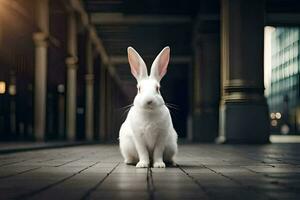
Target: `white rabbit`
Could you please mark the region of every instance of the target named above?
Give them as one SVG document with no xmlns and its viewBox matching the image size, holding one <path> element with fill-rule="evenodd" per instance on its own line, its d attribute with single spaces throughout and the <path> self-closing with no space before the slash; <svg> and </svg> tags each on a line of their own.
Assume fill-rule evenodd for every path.
<svg viewBox="0 0 300 200">
<path fill-rule="evenodd" d="M 131 72 L 137 81 L 137 89 L 138 91 L 133 104 L 124 123 L 121 126 L 119 134 L 119 140 L 120 150 L 126 164 L 136 164 L 136 167 L 141 168 L 149 167 L 150 163 L 153 163 L 153 167 L 164 168 L 166 163 L 174 164 L 174 157 L 177 152 L 177 134 L 173 127 L 171 116 L 160 93 L 160 81 L 166 73 L 170 55 L 170 48 L 166 47 L 161 51 L 152 64 L 150 76 L 148 76 L 147 68 L 143 60 L 137 52 L 132 47 L 128 47 L 128 58 L 131 69 Z"/>
</svg>

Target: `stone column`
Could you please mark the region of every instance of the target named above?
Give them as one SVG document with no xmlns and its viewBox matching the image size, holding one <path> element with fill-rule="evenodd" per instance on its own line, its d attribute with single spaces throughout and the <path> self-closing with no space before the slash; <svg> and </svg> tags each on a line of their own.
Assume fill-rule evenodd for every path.
<svg viewBox="0 0 300 200">
<path fill-rule="evenodd" d="M 1 19 L 0 22 L 0 45 L 4 45 L 2 44 L 3 40 L 3 27 L 4 27 Z"/>
<path fill-rule="evenodd" d="M 11 71 L 10 74 L 10 79 L 8 88 L 8 92 L 10 96 L 10 130 L 12 134 L 16 134 L 17 127 L 16 114 L 16 81 L 16 77 L 15 72 Z"/>
<path fill-rule="evenodd" d="M 106 119 L 107 106 L 106 95 L 107 91 L 106 88 L 107 70 L 105 65 L 103 64 L 101 65 L 100 78 L 100 93 L 99 91 L 100 99 L 100 127 L 99 131 L 100 131 L 99 135 L 100 141 L 104 141 L 106 138 L 106 125 L 107 117 Z"/>
<path fill-rule="evenodd" d="M 106 120 L 105 127 L 105 139 L 107 140 L 111 140 L 112 136 L 112 103 L 113 105 L 112 98 L 112 79 L 111 75 L 107 70 L 106 81 L 106 105 L 105 103 L 106 109 L 105 107 L 106 111 L 105 116 Z"/>
<path fill-rule="evenodd" d="M 85 75 L 86 81 L 86 92 L 85 111 L 86 109 L 85 116 L 85 129 L 86 139 L 91 142 L 94 138 L 94 83 L 93 56 L 92 45 L 90 36 L 88 36 L 86 46 L 86 77 Z"/>
<path fill-rule="evenodd" d="M 76 107 L 77 109 L 76 102 L 76 94 L 77 72 L 78 59 L 77 54 L 77 29 L 76 18 L 75 13 L 71 12 L 70 11 L 68 18 L 68 56 L 70 56 L 66 58 L 67 72 L 67 82 L 66 105 L 66 133 L 68 141 L 72 141 L 76 140 Z"/>
<path fill-rule="evenodd" d="M 35 82 L 34 89 L 34 133 L 36 141 L 43 141 L 45 138 L 45 130 L 46 106 L 47 84 L 47 47 L 49 31 L 49 4 L 48 0 L 41 0 L 36 2 L 36 20 L 37 26 L 40 31 L 33 34 L 33 38 L 35 46 L 35 65 L 34 84 Z"/>
<path fill-rule="evenodd" d="M 60 140 L 64 139 L 65 133 L 65 88 L 63 84 L 59 84 L 57 88 L 58 92 L 58 102 L 57 100 L 58 108 L 57 110 L 58 114 L 58 120 L 57 118 L 58 126 L 58 132 L 59 138 Z"/>
<path fill-rule="evenodd" d="M 231 143 L 267 143 L 269 139 L 268 107 L 264 96 L 263 67 L 263 47 L 264 25 L 264 1 L 258 0 L 249 1 L 237 0 L 221 0 L 221 44 L 222 96 L 220 108 L 220 141 Z"/>
<path fill-rule="evenodd" d="M 220 61 L 219 38 L 219 34 L 215 33 L 197 33 L 194 37 L 194 49 L 193 80 L 193 102 L 192 131 L 192 135 L 188 138 L 194 141 L 203 142 L 214 142 L 218 135 L 218 116 L 220 93 L 220 83 L 219 79 L 220 73 Z"/>
</svg>

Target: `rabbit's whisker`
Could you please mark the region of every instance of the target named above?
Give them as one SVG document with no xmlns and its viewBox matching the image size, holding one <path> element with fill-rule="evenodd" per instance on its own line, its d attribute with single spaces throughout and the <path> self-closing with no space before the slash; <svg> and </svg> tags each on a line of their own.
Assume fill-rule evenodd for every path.
<svg viewBox="0 0 300 200">
<path fill-rule="evenodd" d="M 170 103 L 164 103 L 170 106 L 176 107 L 180 107 L 178 105 Z"/>
<path fill-rule="evenodd" d="M 167 104 L 175 106 L 179 106 L 178 105 L 170 103 L 167 103 Z"/>
<path fill-rule="evenodd" d="M 125 109 L 129 108 L 133 106 L 133 104 L 128 104 L 130 105 L 127 105 L 123 107 L 117 108 L 120 109 Z"/>
<path fill-rule="evenodd" d="M 174 104 L 165 103 L 165 105 L 169 108 L 176 109 L 174 110 L 179 110 L 179 108 Z"/>
</svg>

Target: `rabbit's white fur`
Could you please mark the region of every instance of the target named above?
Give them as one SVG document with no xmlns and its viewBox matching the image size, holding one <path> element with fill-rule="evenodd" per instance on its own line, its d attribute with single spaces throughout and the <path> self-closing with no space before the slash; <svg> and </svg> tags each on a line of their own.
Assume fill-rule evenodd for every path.
<svg viewBox="0 0 300 200">
<path fill-rule="evenodd" d="M 177 134 L 173 127 L 172 121 L 169 110 L 165 105 L 164 101 L 159 91 L 160 86 L 159 83 L 162 77 L 165 75 L 169 61 L 170 51 L 170 47 L 165 47 L 156 58 L 152 64 L 150 76 L 148 76 L 146 65 L 143 60 L 139 55 L 132 47 L 128 47 L 128 58 L 132 73 L 137 80 L 138 84 L 137 83 L 138 92 L 134 100 L 133 106 L 131 108 L 125 121 L 120 128 L 119 139 L 120 150 L 126 164 L 136 164 L 136 167 L 142 168 L 147 167 L 153 162 L 153 167 L 165 168 L 165 163 L 173 164 L 175 155 L 177 152 Z"/>
</svg>

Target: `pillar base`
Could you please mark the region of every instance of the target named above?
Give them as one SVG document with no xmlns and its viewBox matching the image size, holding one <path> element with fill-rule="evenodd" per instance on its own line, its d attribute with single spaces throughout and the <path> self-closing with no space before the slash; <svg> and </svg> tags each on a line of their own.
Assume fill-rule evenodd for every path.
<svg viewBox="0 0 300 200">
<path fill-rule="evenodd" d="M 210 143 L 215 141 L 218 135 L 218 112 L 215 112 L 211 111 L 213 112 L 194 113 L 192 117 L 192 131 L 190 139 L 195 142 L 206 142 Z"/>
<path fill-rule="evenodd" d="M 267 105 L 262 104 L 232 103 L 226 103 L 221 106 L 220 115 L 220 123 L 222 131 L 218 139 L 218 143 L 246 144 L 262 144 L 269 143 L 269 137 L 270 135 L 269 130 L 269 126 L 268 109 Z"/>
</svg>

